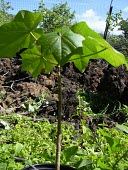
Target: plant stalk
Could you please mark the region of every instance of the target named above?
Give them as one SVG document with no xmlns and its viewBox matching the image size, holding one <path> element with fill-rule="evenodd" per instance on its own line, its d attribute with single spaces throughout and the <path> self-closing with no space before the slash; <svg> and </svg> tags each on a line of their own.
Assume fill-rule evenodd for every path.
<svg viewBox="0 0 128 170">
<path fill-rule="evenodd" d="M 57 133 L 57 140 L 56 155 L 56 170 L 60 170 L 60 163 L 61 149 L 61 126 L 62 112 L 62 89 L 61 74 L 61 68 L 62 67 L 58 66 L 58 100 L 59 98 L 58 107 L 58 118 Z"/>
<path fill-rule="evenodd" d="M 106 25 L 104 33 L 104 39 L 106 40 L 109 28 L 110 24 L 110 21 L 106 21 Z M 112 4 L 113 0 L 111 0 L 111 2 L 109 10 L 109 15 L 111 16 L 113 8 Z"/>
<path fill-rule="evenodd" d="M 37 41 L 38 40 L 35 35 L 31 32 L 30 33 L 35 40 Z"/>
</svg>

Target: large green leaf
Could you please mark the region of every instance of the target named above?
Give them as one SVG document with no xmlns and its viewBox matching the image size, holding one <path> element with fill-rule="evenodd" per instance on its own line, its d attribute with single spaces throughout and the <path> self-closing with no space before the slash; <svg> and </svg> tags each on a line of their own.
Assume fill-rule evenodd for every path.
<svg viewBox="0 0 128 170">
<path fill-rule="evenodd" d="M 52 54 L 50 54 L 46 56 L 44 52 L 43 54 L 42 51 L 41 47 L 37 46 L 36 46 L 31 49 L 26 50 L 21 54 L 22 58 L 22 70 L 27 71 L 29 71 L 32 75 L 34 77 L 38 76 L 42 71 L 47 74 L 51 72 L 50 71 L 57 65 L 57 63 Z"/>
<path fill-rule="evenodd" d="M 81 47 L 79 48 L 77 48 L 74 52 L 74 54 L 70 57 L 69 61 L 74 62 L 74 65 L 82 72 L 84 72 L 86 67 L 87 67 L 89 61 L 89 57 L 85 57 L 83 54 L 83 48 Z"/>
<path fill-rule="evenodd" d="M 117 51 L 103 39 L 101 38 L 94 38 L 90 36 L 86 38 L 83 42 L 83 51 L 84 55 L 89 57 L 89 59 L 97 59 L 99 58 L 104 59 L 108 62 L 115 67 L 117 67 L 123 64 L 125 64 L 128 69 L 128 65 L 126 61 L 125 56 L 121 53 Z"/>
<path fill-rule="evenodd" d="M 93 41 L 93 45 L 90 50 L 90 48 L 88 48 L 88 44 L 83 46 L 83 48 L 81 48 L 77 49 L 77 50 L 76 54 L 72 55 L 69 60 L 73 62 L 74 62 L 75 66 L 82 72 L 84 72 L 86 68 L 88 65 L 90 59 L 97 59 L 99 58 L 98 53 L 103 51 L 105 50 L 104 48 L 99 50 L 97 53 L 97 50 L 96 45 Z M 83 43 L 83 45 L 85 41 L 84 39 Z M 89 41 L 88 42 L 89 44 Z"/>
<path fill-rule="evenodd" d="M 84 37 L 71 31 L 70 29 L 63 29 L 57 32 L 54 32 L 46 34 L 41 36 L 37 42 L 42 45 L 43 49 L 45 52 L 46 53 L 51 54 L 49 53 L 53 54 L 54 58 L 55 58 L 59 65 L 63 66 L 68 60 L 70 57 L 70 56 L 74 51 L 76 49 L 79 47 L 82 47 L 82 42 L 84 39 Z"/>
<path fill-rule="evenodd" d="M 37 27 L 40 22 L 42 18 L 42 15 L 39 13 L 33 13 L 29 11 L 24 10 L 20 10 L 22 11 L 19 11 L 12 22 L 23 22 L 25 24 L 29 31 L 31 30 L 32 31 Z"/>
<path fill-rule="evenodd" d="M 71 29 L 72 31 L 85 37 L 85 39 L 83 42 L 83 54 L 80 54 L 74 55 L 69 59 L 73 61 L 74 61 L 75 66 L 82 72 L 83 72 L 88 64 L 89 60 L 92 59 L 100 59 L 98 58 L 104 59 L 108 62 L 115 67 L 117 67 L 123 64 L 125 64 L 128 69 L 128 65 L 127 63 L 124 55 L 117 51 L 104 40 L 103 37 L 102 37 L 94 31 L 88 27 L 88 25 L 84 22 L 80 22 L 71 27 Z"/>
<path fill-rule="evenodd" d="M 41 33 L 41 30 L 38 28 L 36 29 L 37 26 L 41 20 L 41 14 L 29 12 L 30 11 L 21 11 L 15 16 L 14 21 L 13 21 L 9 23 L 5 24 L 0 27 L 0 58 L 5 57 L 13 57 L 17 51 L 18 51 L 23 48 L 28 48 L 32 46 L 34 44 L 35 40 L 39 38 Z"/>
<path fill-rule="evenodd" d="M 90 36 L 94 38 L 103 38 L 101 36 L 90 28 L 89 27 L 86 23 L 87 22 L 82 21 L 82 22 L 77 23 L 72 26 L 71 29 L 72 31 L 78 34 L 80 34 L 86 38 L 86 37 Z"/>
</svg>

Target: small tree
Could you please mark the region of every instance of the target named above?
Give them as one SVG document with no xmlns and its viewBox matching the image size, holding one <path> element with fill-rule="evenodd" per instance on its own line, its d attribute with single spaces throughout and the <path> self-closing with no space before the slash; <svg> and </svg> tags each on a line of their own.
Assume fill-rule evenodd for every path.
<svg viewBox="0 0 128 170">
<path fill-rule="evenodd" d="M 71 8 L 67 7 L 67 2 L 63 4 L 61 3 L 57 5 L 57 4 L 52 7 L 52 9 L 48 9 L 46 8 L 44 2 L 43 4 L 43 0 L 41 0 L 41 3 L 40 1 L 39 6 L 37 10 L 33 10 L 36 12 L 38 12 L 42 14 L 42 19 L 40 24 L 38 25 L 41 27 L 42 27 L 45 33 L 51 32 L 58 28 L 68 27 L 72 25 L 73 25 L 73 20 L 75 16 L 75 12 L 70 13 L 70 9 Z"/>
<path fill-rule="evenodd" d="M 120 28 L 118 29 L 123 31 L 123 34 L 126 39 L 128 39 L 128 17 L 126 20 L 122 19 L 119 24 Z"/>
<path fill-rule="evenodd" d="M 56 170 L 60 170 L 60 165 L 61 143 L 61 129 L 62 107 L 62 88 L 61 73 L 61 69 L 65 64 L 69 62 L 73 62 L 77 69 L 78 69 L 83 73 L 88 65 L 90 59 L 100 59 L 98 58 L 104 59 L 114 66 L 117 67 L 123 64 L 125 64 L 128 69 L 128 65 L 123 54 L 120 53 L 114 49 L 98 34 L 89 28 L 85 22 L 81 22 L 76 24 L 69 28 L 64 28 L 57 30 L 54 32 L 44 34 L 42 28 L 36 28 L 40 22 L 42 18 L 41 14 L 37 13 L 32 13 L 28 11 L 23 11 L 18 12 L 13 21 L 7 24 L 2 25 L 0 28 L 0 58 L 6 57 L 10 58 L 14 56 L 16 52 L 23 48 L 27 48 L 27 50 L 21 53 L 22 59 L 22 69 L 31 73 L 35 77 L 39 75 L 43 69 L 45 73 L 50 73 L 55 66 L 59 67 L 58 68 L 58 100 L 59 98 L 58 107 L 58 119 L 57 134 L 56 157 Z"/>
<path fill-rule="evenodd" d="M 0 10 L 0 25 L 4 25 L 3 24 L 11 21 L 14 17 L 14 15 L 8 13 L 9 8 L 10 9 L 13 10 L 13 9 L 10 4 L 10 2 L 6 2 L 6 3 L 5 5 L 3 1 L 2 8 Z"/>
<path fill-rule="evenodd" d="M 110 35 L 107 37 L 107 41 L 116 49 L 122 53 L 127 57 L 128 57 L 128 47 L 127 49 L 128 45 L 128 18 L 125 20 L 122 18 L 120 22 L 118 23 L 119 29 L 117 30 L 122 30 L 122 34 L 117 36 L 118 35 Z"/>
</svg>

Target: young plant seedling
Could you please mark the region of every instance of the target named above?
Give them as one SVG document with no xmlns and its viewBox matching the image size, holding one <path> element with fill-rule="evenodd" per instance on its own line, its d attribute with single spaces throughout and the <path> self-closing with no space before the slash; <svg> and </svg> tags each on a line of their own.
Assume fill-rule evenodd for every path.
<svg viewBox="0 0 128 170">
<path fill-rule="evenodd" d="M 59 170 L 60 168 L 61 139 L 61 124 L 62 102 L 62 95 L 61 74 L 61 69 L 65 64 L 69 62 L 73 62 L 76 67 L 82 72 L 84 72 L 87 66 L 90 59 L 104 59 L 108 62 L 115 67 L 125 64 L 128 69 L 128 65 L 123 54 L 122 54 L 117 51 L 112 47 L 98 34 L 89 28 L 85 22 L 80 22 L 76 24 L 69 28 L 60 29 L 50 33 L 45 34 L 41 28 L 38 28 L 38 25 L 41 21 L 42 15 L 38 13 L 34 13 L 24 10 L 18 12 L 13 21 L 9 23 L 5 24 L 0 27 L 0 58 L 7 57 L 12 57 L 20 50 L 24 48 L 28 48 L 21 54 L 22 58 L 22 69 L 31 73 L 33 77 L 38 76 L 43 69 L 45 73 L 51 74 L 50 73 L 56 65 L 58 68 L 58 93 L 59 99 L 58 114 L 58 127 L 57 138 L 56 161 L 56 169 Z"/>
</svg>

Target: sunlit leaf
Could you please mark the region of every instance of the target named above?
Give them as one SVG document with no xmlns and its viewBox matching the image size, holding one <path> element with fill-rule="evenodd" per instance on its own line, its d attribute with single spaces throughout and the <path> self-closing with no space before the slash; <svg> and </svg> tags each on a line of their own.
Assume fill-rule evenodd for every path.
<svg viewBox="0 0 128 170">
<path fill-rule="evenodd" d="M 29 71 L 32 75 L 34 77 L 38 76 L 41 72 L 47 73 L 51 73 L 50 72 L 57 64 L 57 63 L 52 54 L 50 54 L 46 56 L 45 57 L 45 53 L 42 53 L 41 47 L 37 46 L 36 46 L 31 49 L 29 49 L 25 51 L 21 54 L 22 58 L 22 70 Z"/>
<path fill-rule="evenodd" d="M 108 133 L 104 130 L 100 128 L 99 129 L 100 133 L 104 136 L 111 137 L 109 133 Z"/>
<path fill-rule="evenodd" d="M 77 53 L 73 55 L 72 55 L 69 60 L 70 61 L 74 62 L 74 64 L 77 68 L 78 70 L 79 68 L 80 72 L 84 72 L 87 66 L 89 61 L 89 57 L 85 57 L 83 53 L 83 48 L 78 48 L 75 52 Z"/>
<path fill-rule="evenodd" d="M 85 70 L 84 69 L 84 66 L 88 65 L 86 64 L 80 64 L 84 62 L 87 63 L 91 59 L 100 59 L 98 58 L 104 59 L 108 62 L 115 67 L 117 67 L 123 64 L 125 64 L 128 69 L 128 65 L 125 59 L 125 56 L 119 52 L 117 51 L 102 38 L 104 37 L 102 37 L 94 31 L 88 27 L 88 25 L 84 22 L 79 22 L 71 27 L 71 30 L 76 33 L 80 34 L 85 37 L 85 40 L 83 42 L 83 53 L 86 58 L 87 59 L 83 59 L 83 56 L 79 56 L 79 59 L 75 62 L 76 67 L 81 71 Z M 80 62 L 81 63 L 77 64 L 76 63 Z"/>
<path fill-rule="evenodd" d="M 20 153 L 23 147 L 24 146 L 20 143 L 16 143 L 15 148 L 15 154 L 16 154 Z"/>
<path fill-rule="evenodd" d="M 103 169 L 104 170 L 111 170 L 113 169 L 106 164 L 102 162 L 101 162 L 100 158 L 97 163 L 99 167 Z"/>
<path fill-rule="evenodd" d="M 15 23 L 20 22 L 21 22 L 25 24 L 26 28 L 28 28 L 28 31 L 32 31 L 37 27 L 40 22 L 42 18 L 42 15 L 39 13 L 34 13 L 26 10 L 22 10 L 20 11 L 19 11 L 12 22 L 17 22 Z"/>
<path fill-rule="evenodd" d="M 40 37 L 40 40 L 39 38 L 38 43 L 42 45 L 43 49 L 49 54 L 49 53 L 53 54 L 54 58 L 55 58 L 59 65 L 63 66 L 68 60 L 73 52 L 73 51 L 79 47 L 82 47 L 82 42 L 84 39 L 84 37 L 73 32 L 69 29 L 63 29 L 58 32 L 54 32 L 46 34 Z"/>
<path fill-rule="evenodd" d="M 78 168 L 85 167 L 88 165 L 92 164 L 92 160 L 90 159 L 85 159 L 87 160 L 82 160 Z"/>
<path fill-rule="evenodd" d="M 104 59 L 108 62 L 115 67 L 117 67 L 123 64 L 125 64 L 128 69 L 128 65 L 127 63 L 124 55 L 117 51 L 111 46 L 103 39 L 101 38 L 102 39 L 93 38 L 90 36 L 86 38 L 87 39 L 83 41 L 83 46 L 84 44 L 83 51 L 84 55 L 85 53 L 85 57 L 87 56 L 91 59 L 97 59 L 99 58 Z M 93 43 L 93 47 L 92 45 Z"/>
<path fill-rule="evenodd" d="M 74 64 L 80 71 L 81 72 L 83 73 L 84 72 L 86 67 L 88 66 L 89 58 L 86 58 L 82 55 L 75 54 L 77 55 L 73 55 L 71 58 L 74 63 Z"/>
<path fill-rule="evenodd" d="M 117 128 L 122 131 L 126 133 L 128 133 L 128 127 L 124 125 L 118 125 L 120 124 L 116 125 L 116 129 Z"/>
<path fill-rule="evenodd" d="M 80 34 L 86 38 L 86 37 L 90 36 L 94 38 L 103 38 L 101 36 L 90 28 L 89 27 L 86 23 L 87 22 L 82 22 L 84 21 L 77 23 L 72 26 L 71 29 L 72 31 L 78 34 Z"/>
<path fill-rule="evenodd" d="M 41 20 L 41 14 L 29 12 L 30 11 L 20 11 L 15 17 L 14 21 L 11 22 L 3 25 L 0 28 L 0 58 L 5 57 L 13 57 L 16 53 L 17 52 L 23 48 L 27 48 L 31 47 L 34 43 L 36 39 L 34 38 L 37 38 L 37 40 L 40 36 L 39 30 L 35 30 L 37 26 Z"/>
</svg>

